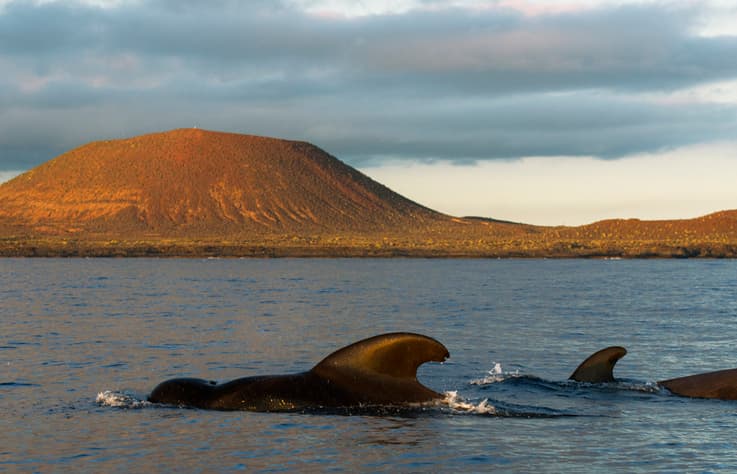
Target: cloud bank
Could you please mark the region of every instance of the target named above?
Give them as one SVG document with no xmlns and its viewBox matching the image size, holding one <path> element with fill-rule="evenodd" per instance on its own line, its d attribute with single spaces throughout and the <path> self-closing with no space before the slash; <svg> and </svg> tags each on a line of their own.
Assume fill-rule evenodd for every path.
<svg viewBox="0 0 737 474">
<path fill-rule="evenodd" d="M 544 11 L 536 15 L 510 1 L 466 4 L 428 1 L 408 3 L 399 10 L 369 15 L 340 15 L 316 2 L 155 0 L 86 3 L 9 1 L 0 11 L 0 170 L 26 169 L 87 141 L 190 126 L 308 140 L 355 166 L 367 166 L 391 159 L 466 163 L 531 156 L 585 156 L 612 158 L 734 138 L 737 127 L 737 101 L 733 93 L 702 95 L 703 87 L 737 90 L 737 36 L 697 34 L 699 19 L 711 13 L 707 4 L 630 4 Z"/>
</svg>

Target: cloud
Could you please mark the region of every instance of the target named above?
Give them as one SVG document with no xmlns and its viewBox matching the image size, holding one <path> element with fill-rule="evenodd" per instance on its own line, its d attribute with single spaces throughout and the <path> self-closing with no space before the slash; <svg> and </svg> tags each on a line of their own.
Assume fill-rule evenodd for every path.
<svg viewBox="0 0 737 474">
<path fill-rule="evenodd" d="M 0 171 L 0 184 L 5 182 L 8 181 L 21 173 L 20 171 Z"/>
<path fill-rule="evenodd" d="M 0 169 L 28 168 L 84 141 L 196 125 L 200 127 L 308 140 L 355 165 L 391 158 L 470 161 L 536 155 L 589 155 L 607 158 L 733 137 L 737 127 L 737 103 L 699 100 L 669 102 L 663 97 L 737 77 L 737 36 L 695 36 L 698 3 L 686 7 L 643 4 L 546 12 L 534 16 L 506 1 L 491 7 L 444 6 L 436 2 L 407 3 L 400 12 L 357 16 L 319 15 L 315 2 L 299 2 L 142 0 L 101 5 L 75 2 L 7 2 L 0 11 L 0 110 Z"/>
<path fill-rule="evenodd" d="M 365 78 L 366 82 L 382 81 L 387 84 L 412 79 L 412 87 L 422 86 L 444 94 L 475 92 L 489 94 L 529 91 L 599 88 L 646 90 L 669 88 L 732 77 L 737 73 L 737 63 L 723 59 L 737 50 L 737 37 L 699 37 L 688 34 L 695 8 L 668 9 L 653 5 L 606 8 L 532 18 L 505 7 L 481 11 L 460 9 L 416 10 L 403 14 L 340 19 L 313 17 L 277 2 L 256 1 L 178 2 L 160 0 L 128 4 L 106 9 L 67 3 L 35 4 L 23 2 L 10 3 L 0 18 L 1 50 L 43 69 L 80 56 L 131 53 L 153 60 L 176 58 L 182 67 L 223 74 L 264 69 L 276 74 L 290 71 L 331 70 L 343 81 Z"/>
</svg>

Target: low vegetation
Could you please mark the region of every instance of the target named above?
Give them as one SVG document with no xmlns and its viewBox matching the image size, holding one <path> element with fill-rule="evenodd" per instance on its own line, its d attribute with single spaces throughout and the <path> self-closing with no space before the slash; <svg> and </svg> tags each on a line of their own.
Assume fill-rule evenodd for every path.
<svg viewBox="0 0 737 474">
<path fill-rule="evenodd" d="M 49 257 L 308 257 L 386 257 L 547 258 L 690 258 L 694 257 L 737 258 L 737 238 L 730 241 L 668 240 L 620 240 L 616 238 L 589 240 L 552 238 L 545 233 L 536 237 L 480 239 L 427 238 L 423 239 L 400 236 L 313 236 L 309 237 L 265 236 L 259 239 L 191 239 L 187 238 L 147 239 L 66 239 L 49 237 L 35 238 L 0 238 L 0 256 Z"/>
</svg>

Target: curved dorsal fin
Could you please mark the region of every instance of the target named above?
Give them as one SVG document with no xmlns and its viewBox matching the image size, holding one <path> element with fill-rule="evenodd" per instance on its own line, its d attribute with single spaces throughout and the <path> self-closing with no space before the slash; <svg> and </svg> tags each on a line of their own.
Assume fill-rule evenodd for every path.
<svg viewBox="0 0 737 474">
<path fill-rule="evenodd" d="M 326 357 L 313 368 L 314 372 L 330 372 L 347 370 L 395 377 L 416 379 L 416 372 L 419 366 L 428 361 L 443 362 L 449 355 L 447 348 L 435 339 L 419 334 L 399 332 L 379 335 L 359 341 L 336 351 Z"/>
<path fill-rule="evenodd" d="M 612 346 L 601 350 L 591 355 L 579 365 L 569 378 L 576 381 L 593 383 L 614 382 L 613 370 L 614 366 L 618 360 L 624 356 L 627 352 L 624 347 L 616 346 Z"/>
</svg>

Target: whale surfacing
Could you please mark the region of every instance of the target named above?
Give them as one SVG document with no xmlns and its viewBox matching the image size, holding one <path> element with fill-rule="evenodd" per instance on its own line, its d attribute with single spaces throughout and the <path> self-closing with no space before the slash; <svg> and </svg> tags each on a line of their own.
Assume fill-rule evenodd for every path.
<svg viewBox="0 0 737 474">
<path fill-rule="evenodd" d="M 737 400 L 737 368 L 735 368 L 681 377 L 657 382 L 660 386 L 665 388 L 673 394 L 684 397 L 729 400 Z M 588 357 L 574 372 L 569 379 L 581 382 L 597 383 L 614 382 L 613 370 L 614 366 L 627 352 L 625 348 L 617 346 L 612 346 L 601 350 Z"/>
<path fill-rule="evenodd" d="M 682 377 L 657 382 L 674 394 L 687 397 L 698 398 L 708 398 L 726 400 L 737 400 L 737 369 L 726 369 L 717 371 Z"/>
<path fill-rule="evenodd" d="M 359 341 L 332 353 L 308 371 L 296 374 L 257 376 L 241 378 L 220 384 L 202 379 L 190 378 L 178 378 L 165 381 L 155 387 L 149 397 L 150 402 L 219 410 L 283 411 L 293 411 L 311 408 L 332 408 L 374 405 L 400 405 L 429 402 L 442 399 L 442 395 L 421 384 L 417 379 L 416 373 L 419 366 L 429 361 L 442 362 L 449 357 L 449 352 L 439 341 L 423 335 L 402 332 L 379 335 Z"/>
</svg>

